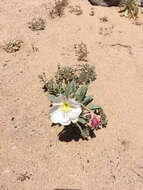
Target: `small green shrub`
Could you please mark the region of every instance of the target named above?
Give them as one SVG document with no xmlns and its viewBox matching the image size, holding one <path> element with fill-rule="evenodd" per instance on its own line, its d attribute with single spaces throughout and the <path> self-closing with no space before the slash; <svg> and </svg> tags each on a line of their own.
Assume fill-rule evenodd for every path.
<svg viewBox="0 0 143 190">
<path fill-rule="evenodd" d="M 93 95 L 87 95 L 88 87 L 91 82 L 96 80 L 96 74 L 94 66 L 90 65 L 86 63 L 84 64 L 80 64 L 73 67 L 67 67 L 69 66 L 64 67 L 58 66 L 58 70 L 55 74 L 55 76 L 50 79 L 47 78 L 45 73 L 39 76 L 41 80 L 44 85 L 43 87 L 44 91 L 49 93 L 49 98 L 51 102 L 51 106 L 49 111 L 49 115 L 53 123 L 63 125 L 64 127 L 63 131 L 59 133 L 59 136 L 63 135 L 70 128 L 74 129 L 78 129 L 79 133 L 83 139 L 88 139 L 89 136 L 94 137 L 95 135 L 93 131 L 98 129 L 102 127 L 107 127 L 107 119 L 105 114 L 102 108 L 98 105 L 94 104 L 90 104 L 93 100 Z"/>
<path fill-rule="evenodd" d="M 68 0 L 55 0 L 55 5 L 54 6 L 50 11 L 50 16 L 51 18 L 62 17 L 64 14 L 65 7 L 68 5 Z"/>
<path fill-rule="evenodd" d="M 99 19 L 103 22 L 108 22 L 108 17 L 106 16 L 104 16 Z"/>
<path fill-rule="evenodd" d="M 78 16 L 79 15 L 83 14 L 83 12 L 80 6 L 76 5 L 74 6 L 69 6 L 69 12 L 72 13 L 73 13 Z"/>
<path fill-rule="evenodd" d="M 35 31 L 44 30 L 46 26 L 46 21 L 44 19 L 40 18 L 33 18 L 31 22 L 28 23 L 28 27 L 33 31 Z"/>
<path fill-rule="evenodd" d="M 14 39 L 15 40 L 12 40 L 5 42 L 4 46 L 3 44 L 3 49 L 8 53 L 13 53 L 19 51 L 23 43 L 23 41 L 22 40 L 18 40 Z"/>
<path fill-rule="evenodd" d="M 122 13 L 122 12 L 125 13 L 121 16 L 129 17 L 130 18 L 137 19 L 139 11 L 138 5 L 138 1 L 136 0 L 126 0 L 122 2 L 121 7 L 119 12 Z"/>
<path fill-rule="evenodd" d="M 88 52 L 87 48 L 86 44 L 85 44 L 82 42 L 78 44 L 74 44 L 75 54 L 77 56 L 77 60 L 80 61 L 85 61 L 86 63 L 87 59 Z"/>
</svg>

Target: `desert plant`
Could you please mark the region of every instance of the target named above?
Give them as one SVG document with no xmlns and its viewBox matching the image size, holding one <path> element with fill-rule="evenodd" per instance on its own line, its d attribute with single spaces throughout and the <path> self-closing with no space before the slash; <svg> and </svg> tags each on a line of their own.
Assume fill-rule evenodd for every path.
<svg viewBox="0 0 143 190">
<path fill-rule="evenodd" d="M 138 5 L 138 1 L 136 0 L 124 0 L 126 1 L 122 1 L 122 3 L 120 7 L 121 7 L 119 12 L 121 13 L 124 12 L 123 16 L 124 16 L 135 19 L 138 17 L 139 10 Z"/>
<path fill-rule="evenodd" d="M 78 44 L 74 44 L 75 54 L 77 56 L 77 60 L 80 61 L 85 61 L 86 63 L 87 59 L 87 56 L 88 52 L 87 47 L 85 43 L 82 42 Z"/>
<path fill-rule="evenodd" d="M 3 49 L 8 53 L 13 53 L 20 50 L 21 46 L 23 42 L 22 40 L 18 40 L 14 39 L 15 40 L 12 40 L 5 42 L 4 46 L 3 44 Z"/>
<path fill-rule="evenodd" d="M 99 19 L 103 22 L 108 22 L 108 17 L 106 16 L 104 16 Z"/>
<path fill-rule="evenodd" d="M 55 5 L 54 6 L 50 11 L 50 16 L 51 18 L 62 17 L 64 14 L 65 7 L 68 5 L 68 0 L 55 0 Z"/>
<path fill-rule="evenodd" d="M 44 30 L 46 26 L 46 21 L 44 19 L 40 18 L 33 18 L 31 22 L 28 23 L 28 27 L 33 31 L 35 31 Z"/>
<path fill-rule="evenodd" d="M 80 6 L 78 5 L 74 5 L 76 6 L 69 6 L 69 11 L 70 13 L 74 13 L 75 15 L 79 15 L 83 14 L 83 12 Z"/>
<path fill-rule="evenodd" d="M 39 76 L 44 85 L 43 87 L 44 91 L 49 93 L 49 98 L 51 102 L 51 107 L 49 113 L 51 119 L 53 123 L 58 124 L 56 123 L 63 125 L 65 128 L 65 130 L 68 129 L 68 126 L 76 127 L 79 131 L 83 139 L 88 139 L 91 133 L 96 129 L 96 130 L 101 127 L 107 127 L 107 119 L 105 114 L 102 108 L 98 105 L 94 104 L 90 104 L 93 100 L 93 96 L 87 94 L 88 88 L 90 83 L 96 79 L 96 75 L 94 66 L 92 66 L 86 63 L 87 64 L 80 64 L 73 67 L 62 67 L 58 66 L 58 69 L 53 78 L 49 79 L 46 77 L 45 73 Z"/>
</svg>

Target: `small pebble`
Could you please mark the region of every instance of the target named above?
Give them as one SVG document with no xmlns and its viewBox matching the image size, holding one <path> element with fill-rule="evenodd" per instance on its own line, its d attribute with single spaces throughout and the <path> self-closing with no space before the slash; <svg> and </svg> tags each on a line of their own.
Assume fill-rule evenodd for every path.
<svg viewBox="0 0 143 190">
<path fill-rule="evenodd" d="M 94 10 L 95 9 L 91 9 L 91 12 L 89 14 L 90 16 L 94 16 L 95 15 Z"/>
<path fill-rule="evenodd" d="M 14 128 L 19 128 L 16 126 L 14 126 Z"/>
<path fill-rule="evenodd" d="M 13 117 L 12 116 L 11 121 L 14 121 L 15 117 Z"/>
<path fill-rule="evenodd" d="M 3 67 L 6 67 L 7 65 L 8 64 L 3 64 Z"/>
</svg>

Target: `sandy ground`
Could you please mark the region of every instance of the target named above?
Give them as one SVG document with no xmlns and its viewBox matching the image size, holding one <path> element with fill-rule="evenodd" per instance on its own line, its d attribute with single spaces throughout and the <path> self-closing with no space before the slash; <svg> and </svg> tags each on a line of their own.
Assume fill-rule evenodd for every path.
<svg viewBox="0 0 143 190">
<path fill-rule="evenodd" d="M 138 26 L 134 24 L 128 19 L 120 16 L 116 7 L 107 8 L 105 7 L 94 7 L 89 4 L 87 0 L 74 0 L 70 1 L 70 5 L 79 5 L 84 13 L 78 16 L 71 12 L 66 8 L 65 15 L 61 18 L 57 18 L 52 20 L 49 16 L 49 10 L 52 6 L 53 1 L 39 0 L 0 0 L 0 44 L 2 45 L 5 41 L 13 39 L 22 40 L 24 43 L 19 52 L 9 54 L 1 48 L 0 51 L 0 146 L 0 190 L 43 190 L 66 189 L 91 190 L 143 190 L 143 89 L 143 67 L 142 63 L 143 53 L 143 25 Z M 78 63 L 74 50 L 74 44 L 82 42 L 86 44 L 89 52 L 88 57 L 88 63 L 95 65 L 98 77 L 96 81 L 90 86 L 89 93 L 94 95 L 95 102 L 99 104 L 104 108 L 109 120 L 107 128 L 96 131 L 96 137 L 88 141 L 84 141 L 80 138 L 77 142 L 72 138 L 68 143 L 65 138 L 59 140 L 57 135 L 63 128 L 51 128 L 51 122 L 48 117 L 49 101 L 46 94 L 43 93 L 42 86 L 38 77 L 42 72 L 46 72 L 49 77 L 53 75 L 57 68 L 57 64 L 66 65 L 71 66 Z M 42 31 L 36 32 L 31 31 L 26 24 L 34 18 L 41 17 L 46 20 L 46 29 Z M 109 22 L 101 22 L 99 18 L 107 15 Z M 94 17 L 89 15 L 91 8 L 94 8 L 95 13 Z M 39 51 L 34 51 L 32 46 L 37 47 Z M 140 20 L 143 20 L 143 15 L 140 15 Z"/>
</svg>

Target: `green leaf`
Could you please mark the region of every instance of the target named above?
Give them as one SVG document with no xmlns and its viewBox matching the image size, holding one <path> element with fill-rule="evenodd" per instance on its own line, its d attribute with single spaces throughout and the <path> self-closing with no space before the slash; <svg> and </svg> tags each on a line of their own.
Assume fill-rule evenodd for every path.
<svg viewBox="0 0 143 190">
<path fill-rule="evenodd" d="M 62 84 L 61 86 L 60 84 L 56 86 L 55 89 L 57 93 L 57 94 L 61 94 L 62 92 Z"/>
<path fill-rule="evenodd" d="M 69 96 L 70 95 L 76 91 L 76 84 L 75 80 L 73 80 L 68 84 L 67 88 L 67 92 Z"/>
<path fill-rule="evenodd" d="M 86 96 L 82 102 L 82 104 L 86 106 L 87 105 L 91 102 L 92 102 L 93 98 L 93 96 Z"/>
<path fill-rule="evenodd" d="M 84 84 L 85 85 L 82 85 L 78 92 L 76 96 L 76 99 L 80 102 L 82 102 L 83 98 L 84 99 L 87 92 L 88 86 Z"/>
<path fill-rule="evenodd" d="M 129 12 L 129 11 L 130 10 L 126 9 L 124 14 L 126 18 L 128 16 Z"/>
<path fill-rule="evenodd" d="M 93 104 L 91 104 L 87 107 L 91 110 L 95 110 L 101 108 L 99 105 Z"/>
<path fill-rule="evenodd" d="M 106 120 L 107 117 L 105 113 L 102 113 L 101 118 L 102 120 Z"/>
<path fill-rule="evenodd" d="M 76 125 L 78 128 L 80 132 L 80 136 L 81 135 L 83 139 L 87 139 L 87 137 L 85 133 L 84 133 L 82 128 L 77 122 Z"/>
<path fill-rule="evenodd" d="M 85 118 L 80 117 L 79 116 L 78 121 L 84 125 L 88 122 L 84 119 Z"/>
<path fill-rule="evenodd" d="M 53 101 L 54 100 L 56 96 L 54 95 L 50 95 L 47 97 L 51 100 L 49 101 Z"/>
<path fill-rule="evenodd" d="M 109 121 L 105 120 L 101 122 L 103 127 L 106 127 L 108 122 Z"/>
</svg>

